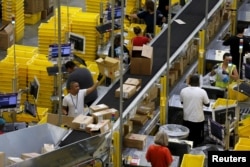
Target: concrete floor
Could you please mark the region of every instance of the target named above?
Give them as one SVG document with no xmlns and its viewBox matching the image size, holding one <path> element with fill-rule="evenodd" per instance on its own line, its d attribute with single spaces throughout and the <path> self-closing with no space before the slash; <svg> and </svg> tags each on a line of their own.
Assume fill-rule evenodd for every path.
<svg viewBox="0 0 250 167">
<path fill-rule="evenodd" d="M 24 34 L 24 38 L 19 41 L 15 43 L 17 44 L 31 46 L 38 46 L 38 28 L 41 22 L 45 22 L 47 20 L 43 20 L 34 25 L 25 25 Z M 85 0 L 60 0 L 61 4 L 61 6 L 65 6 L 80 7 L 85 11 Z M 0 50 L 0 60 L 2 60 L 6 55 L 6 51 L 4 50 Z M 1 25 L 1 19 L 0 21 L 0 27 Z M 55 6 L 58 6 L 56 3 Z M 57 2 L 56 0 L 55 2 Z"/>
</svg>

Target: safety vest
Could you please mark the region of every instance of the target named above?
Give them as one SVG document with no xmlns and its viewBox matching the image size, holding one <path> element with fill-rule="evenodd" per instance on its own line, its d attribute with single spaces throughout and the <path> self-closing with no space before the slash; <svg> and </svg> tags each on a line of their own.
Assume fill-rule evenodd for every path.
<svg viewBox="0 0 250 167">
<path fill-rule="evenodd" d="M 226 74 L 222 75 L 216 74 L 216 81 L 215 86 L 222 88 L 227 88 L 228 84 L 232 82 L 232 81 L 231 77 L 227 76 L 229 77 L 229 82 L 223 82 L 223 76 L 227 75 Z M 231 65 L 233 66 L 229 66 L 223 71 L 225 71 L 231 75 L 233 71 L 236 67 L 235 65 Z M 222 64 L 221 62 L 218 68 L 221 68 L 222 70 Z"/>
</svg>

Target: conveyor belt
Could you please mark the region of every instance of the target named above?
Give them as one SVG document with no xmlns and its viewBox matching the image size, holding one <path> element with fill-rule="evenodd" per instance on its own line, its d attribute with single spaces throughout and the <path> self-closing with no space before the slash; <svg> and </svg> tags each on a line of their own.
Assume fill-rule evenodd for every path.
<svg viewBox="0 0 250 167">
<path fill-rule="evenodd" d="M 202 22 L 205 18 L 205 0 L 192 0 L 188 6 L 185 9 L 176 19 L 181 19 L 187 24 L 181 25 L 173 22 L 171 26 L 171 48 L 170 52 L 171 58 L 177 51 L 184 42 L 188 39 L 190 35 L 196 31 L 195 34 L 200 30 L 195 30 Z M 142 86 L 141 90 L 137 92 L 134 96 L 127 100 L 124 100 L 123 105 L 124 111 L 128 107 L 135 98 L 140 92 L 150 81 L 157 72 L 166 64 L 167 60 L 167 38 L 168 40 L 167 33 L 167 28 L 161 34 L 152 44 L 154 50 L 153 54 L 154 56 L 152 74 L 151 76 L 133 75 L 130 74 L 130 71 L 124 74 L 124 81 L 130 77 L 138 78 L 142 79 Z M 116 88 L 120 87 L 119 81 L 113 85 L 111 89 L 105 94 L 99 102 L 99 105 L 103 103 L 113 108 L 119 109 L 119 98 L 114 97 Z M 212 11 L 216 5 L 221 1 L 219 0 L 209 0 L 208 13 Z"/>
</svg>

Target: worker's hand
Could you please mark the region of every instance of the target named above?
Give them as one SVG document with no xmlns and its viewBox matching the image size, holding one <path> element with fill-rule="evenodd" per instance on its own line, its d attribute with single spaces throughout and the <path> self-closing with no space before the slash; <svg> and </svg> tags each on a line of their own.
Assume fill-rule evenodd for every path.
<svg viewBox="0 0 250 167">
<path fill-rule="evenodd" d="M 100 72 L 97 79 L 99 82 L 103 77 L 103 76 Z"/>
</svg>

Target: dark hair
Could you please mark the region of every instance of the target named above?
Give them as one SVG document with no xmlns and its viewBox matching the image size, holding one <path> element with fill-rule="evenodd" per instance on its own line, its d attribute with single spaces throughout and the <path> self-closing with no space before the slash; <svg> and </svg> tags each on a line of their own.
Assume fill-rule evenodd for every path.
<svg viewBox="0 0 250 167">
<path fill-rule="evenodd" d="M 114 46 L 118 46 L 121 45 L 121 35 L 119 34 L 117 34 L 114 39 Z"/>
<path fill-rule="evenodd" d="M 240 25 L 237 26 L 237 33 L 243 33 L 245 28 L 245 26 L 240 24 Z"/>
<path fill-rule="evenodd" d="M 147 0 L 145 4 L 146 10 L 151 12 L 154 11 L 154 2 L 151 0 Z"/>
<path fill-rule="evenodd" d="M 189 84 L 192 86 L 199 86 L 199 84 L 200 80 L 199 82 L 200 78 L 199 75 L 195 74 L 193 75 L 191 75 L 189 80 Z"/>
<path fill-rule="evenodd" d="M 137 35 L 141 33 L 141 28 L 139 26 L 135 26 L 133 29 L 134 33 Z"/>
<path fill-rule="evenodd" d="M 226 57 L 230 57 L 232 55 L 230 53 L 226 52 L 225 54 L 224 52 L 223 59 L 223 61 Z"/>
<path fill-rule="evenodd" d="M 66 61 L 65 68 L 68 69 L 72 69 L 77 65 L 72 61 L 68 61 L 67 63 Z"/>
</svg>

